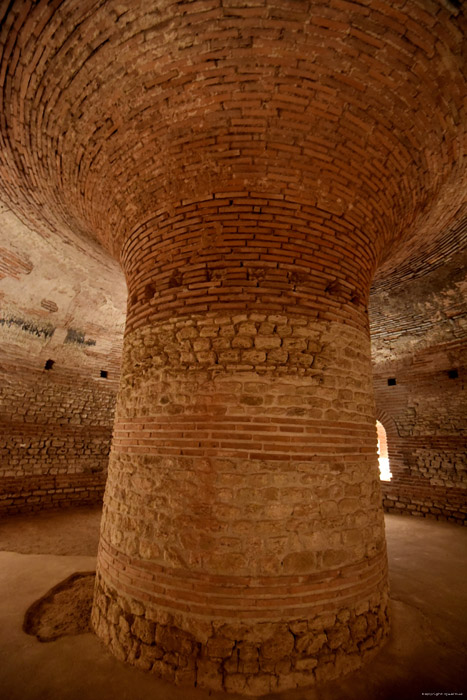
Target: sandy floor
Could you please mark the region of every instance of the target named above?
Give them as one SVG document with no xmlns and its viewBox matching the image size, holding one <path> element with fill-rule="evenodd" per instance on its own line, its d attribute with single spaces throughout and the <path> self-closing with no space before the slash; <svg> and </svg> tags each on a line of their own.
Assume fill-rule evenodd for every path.
<svg viewBox="0 0 467 700">
<path fill-rule="evenodd" d="M 49 643 L 42 643 L 22 631 L 23 616 L 31 604 L 72 573 L 92 570 L 95 566 L 100 514 L 96 507 L 28 516 L 16 516 L 0 522 L 0 700 L 190 700 L 218 700 L 226 695 L 170 686 L 151 676 L 124 665 L 114 659 L 91 633 L 65 637 Z M 467 649 L 467 528 L 442 523 L 388 515 L 386 520 L 391 580 L 393 627 L 391 638 L 385 648 L 363 669 L 338 681 L 316 688 L 277 694 L 275 700 L 412 700 L 419 698 L 467 695 L 466 653 Z"/>
<path fill-rule="evenodd" d="M 0 518 L 0 551 L 11 551 L 26 554 L 43 554 L 96 556 L 99 537 L 99 530 L 102 508 L 98 506 L 48 512 L 44 511 L 34 515 L 19 515 Z"/>
</svg>

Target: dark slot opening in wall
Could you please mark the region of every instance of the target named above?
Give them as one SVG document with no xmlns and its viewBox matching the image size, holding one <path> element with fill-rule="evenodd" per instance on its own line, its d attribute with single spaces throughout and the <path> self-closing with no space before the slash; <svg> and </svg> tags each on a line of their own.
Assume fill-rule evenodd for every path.
<svg viewBox="0 0 467 700">
<path fill-rule="evenodd" d="M 452 370 L 448 370 L 448 377 L 451 379 L 457 379 L 458 377 L 458 370 L 456 369 L 450 369 Z"/>
<path fill-rule="evenodd" d="M 396 385 L 396 378 L 388 378 L 387 382 L 388 386 L 392 386 Z"/>
<path fill-rule="evenodd" d="M 52 369 L 54 364 L 54 360 L 48 359 L 45 364 L 45 367 L 43 367 L 47 370 L 51 370 Z"/>
<path fill-rule="evenodd" d="M 108 371 L 104 370 L 101 370 L 100 373 L 100 377 L 103 378 L 107 378 L 108 376 Z"/>
</svg>

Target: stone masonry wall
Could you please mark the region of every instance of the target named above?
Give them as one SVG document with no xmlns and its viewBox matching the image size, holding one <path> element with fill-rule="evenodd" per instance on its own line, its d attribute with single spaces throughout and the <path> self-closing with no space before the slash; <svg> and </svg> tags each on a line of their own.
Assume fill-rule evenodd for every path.
<svg viewBox="0 0 467 700">
<path fill-rule="evenodd" d="M 101 501 L 106 479 L 116 393 L 115 383 L 106 386 L 103 379 L 86 380 L 77 372 L 62 372 L 58 369 L 20 371 L 17 367 L 15 373 L 4 374 L 0 394 L 0 512 L 7 513 L 36 510 L 42 508 Z"/>
<path fill-rule="evenodd" d="M 0 198 L 0 514 L 101 501 L 104 490 L 120 367 L 126 291 L 123 275 L 116 262 L 95 245 L 84 246 L 71 236 L 66 244 L 55 231 L 42 236 L 37 229 L 19 218 Z"/>
<path fill-rule="evenodd" d="M 452 343 L 450 347 L 434 348 L 418 357 L 418 362 L 409 363 L 405 366 L 401 363 L 380 367 L 375 375 L 375 391 L 377 408 L 381 413 L 381 419 L 387 431 L 390 467 L 393 476 L 391 482 L 382 482 L 383 502 L 386 511 L 393 513 L 402 513 L 463 523 L 467 521 L 467 445 L 465 403 L 465 367 L 458 349 Z M 388 377 L 396 378 L 396 386 L 387 386 Z M 455 367 L 458 376 L 450 378 L 449 373 Z"/>
<path fill-rule="evenodd" d="M 437 254 L 431 271 L 421 269 L 410 277 L 402 265 L 399 277 L 374 283 L 370 299 L 370 322 L 375 393 L 377 413 L 387 432 L 392 481 L 382 483 L 384 508 L 388 511 L 464 523 L 467 515 L 467 415 L 465 398 L 466 378 L 465 338 L 467 334 L 466 299 L 467 287 L 465 254 L 451 255 L 446 259 Z M 456 228 L 456 236 L 465 237 L 465 226 Z"/>
</svg>

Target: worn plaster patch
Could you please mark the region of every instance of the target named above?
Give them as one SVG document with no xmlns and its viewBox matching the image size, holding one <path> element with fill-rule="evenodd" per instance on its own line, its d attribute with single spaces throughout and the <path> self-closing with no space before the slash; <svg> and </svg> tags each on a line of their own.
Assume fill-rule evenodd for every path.
<svg viewBox="0 0 467 700">
<path fill-rule="evenodd" d="M 91 632 L 90 620 L 95 578 L 95 572 L 76 572 L 55 586 L 41 598 L 33 603 L 26 612 L 23 624 L 23 631 L 28 634 L 36 636 L 40 642 L 48 642 L 53 641 L 63 636 L 74 635 Z"/>
</svg>

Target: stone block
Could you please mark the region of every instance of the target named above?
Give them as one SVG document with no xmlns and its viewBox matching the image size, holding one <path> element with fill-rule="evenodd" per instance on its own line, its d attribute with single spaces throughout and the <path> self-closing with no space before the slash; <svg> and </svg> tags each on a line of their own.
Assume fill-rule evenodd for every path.
<svg viewBox="0 0 467 700">
<path fill-rule="evenodd" d="M 284 559 L 283 564 L 284 573 L 289 574 L 299 573 L 298 574 L 314 571 L 316 566 L 316 553 L 311 551 L 305 551 L 303 552 L 296 552 L 288 554 Z"/>
<path fill-rule="evenodd" d="M 241 324 L 240 324 L 238 328 L 238 335 L 241 336 L 256 336 L 257 332 L 256 325 L 254 322 L 246 322 Z"/>
<path fill-rule="evenodd" d="M 230 657 L 232 653 L 234 647 L 235 641 L 220 637 L 213 637 L 208 640 L 207 645 L 207 652 L 208 656 L 214 659 L 222 659 Z"/>
<path fill-rule="evenodd" d="M 141 617 L 136 617 L 131 627 L 131 630 L 134 635 L 143 642 L 150 645 L 155 642 L 155 624 L 152 622 Z"/>
<path fill-rule="evenodd" d="M 300 658 L 296 660 L 295 665 L 295 669 L 298 671 L 305 671 L 310 672 L 314 670 L 318 664 L 318 659 L 311 657 L 304 658 Z"/>
<path fill-rule="evenodd" d="M 198 687 L 213 690 L 221 691 L 223 688 L 223 676 L 219 662 L 204 658 L 198 660 L 197 671 L 197 683 Z"/>
<path fill-rule="evenodd" d="M 277 679 L 274 675 L 270 674 L 259 673 L 252 676 L 248 676 L 245 690 L 245 694 L 253 696 L 263 695 L 272 691 L 277 687 Z"/>
<path fill-rule="evenodd" d="M 279 336 L 259 336 L 259 335 L 255 337 L 254 342 L 255 348 L 258 350 L 271 350 L 279 348 L 281 346 L 282 340 Z"/>
<path fill-rule="evenodd" d="M 255 366 L 264 363 L 266 359 L 266 354 L 264 351 L 254 350 L 246 350 L 242 351 L 241 360 L 246 364 L 250 364 Z"/>
<path fill-rule="evenodd" d="M 265 657 L 267 659 L 278 661 L 288 656 L 292 653 L 294 646 L 294 638 L 291 632 L 290 633 L 285 625 L 283 628 L 279 628 L 274 636 L 265 641 L 261 646 L 260 655 Z"/>
<path fill-rule="evenodd" d="M 152 667 L 152 672 L 160 678 L 168 682 L 174 683 L 175 678 L 175 668 L 171 665 L 166 663 L 162 660 L 155 660 Z"/>
<path fill-rule="evenodd" d="M 246 679 L 243 674 L 235 673 L 228 673 L 225 678 L 224 686 L 227 693 L 236 694 L 244 694 L 246 687 Z"/>
</svg>

